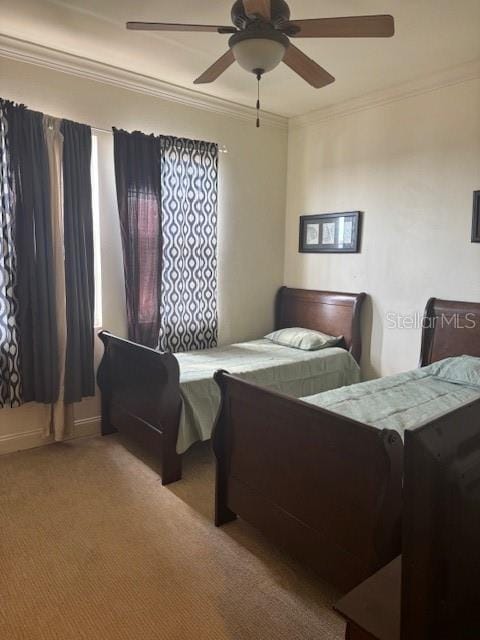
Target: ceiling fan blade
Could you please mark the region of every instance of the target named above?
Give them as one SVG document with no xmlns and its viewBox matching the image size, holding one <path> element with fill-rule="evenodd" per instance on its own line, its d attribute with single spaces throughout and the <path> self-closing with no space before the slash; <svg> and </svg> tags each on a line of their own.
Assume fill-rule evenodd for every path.
<svg viewBox="0 0 480 640">
<path fill-rule="evenodd" d="M 299 75 L 312 86 L 316 88 L 321 88 L 335 81 L 335 78 L 319 65 L 296 47 L 290 44 L 286 51 L 283 62 Z"/>
<path fill-rule="evenodd" d="M 349 38 L 350 37 L 390 37 L 394 35 L 395 31 L 394 18 L 390 15 L 372 15 L 370 16 L 360 16 L 303 20 L 297 20 L 287 23 L 285 29 L 290 27 L 299 28 L 298 32 L 294 33 L 292 28 L 292 37 Z"/>
<path fill-rule="evenodd" d="M 220 58 L 212 65 L 200 76 L 194 81 L 194 84 L 201 84 L 210 83 L 214 81 L 227 69 L 231 66 L 235 60 L 233 53 L 230 49 Z"/>
<path fill-rule="evenodd" d="M 126 22 L 126 28 L 130 30 L 147 31 L 159 31 L 182 32 L 206 32 L 229 33 L 235 33 L 236 31 L 235 27 L 227 26 L 205 25 L 180 24 L 174 23 L 142 22 Z"/>
<path fill-rule="evenodd" d="M 247 16 L 261 16 L 267 20 L 271 20 L 271 0 L 243 0 L 244 9 Z"/>
</svg>

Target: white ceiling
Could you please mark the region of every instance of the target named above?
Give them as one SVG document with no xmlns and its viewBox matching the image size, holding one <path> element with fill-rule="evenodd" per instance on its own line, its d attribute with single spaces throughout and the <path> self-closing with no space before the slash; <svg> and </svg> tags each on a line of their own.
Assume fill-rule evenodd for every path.
<svg viewBox="0 0 480 640">
<path fill-rule="evenodd" d="M 297 39 L 295 43 L 337 78 L 334 84 L 319 90 L 313 89 L 283 65 L 262 79 L 262 106 L 266 111 L 288 116 L 298 115 L 426 76 L 480 57 L 480 0 L 290 0 L 292 19 L 384 13 L 392 13 L 396 22 L 396 35 L 390 39 Z M 12 36 L 151 76 L 176 85 L 194 89 L 193 80 L 227 49 L 228 36 L 205 33 L 164 34 L 127 32 L 123 24 L 128 20 L 230 24 L 231 0 L 0 0 L 0 33 Z M 247 105 L 254 105 L 256 98 L 255 79 L 235 64 L 214 84 L 202 86 L 201 92 Z"/>
</svg>

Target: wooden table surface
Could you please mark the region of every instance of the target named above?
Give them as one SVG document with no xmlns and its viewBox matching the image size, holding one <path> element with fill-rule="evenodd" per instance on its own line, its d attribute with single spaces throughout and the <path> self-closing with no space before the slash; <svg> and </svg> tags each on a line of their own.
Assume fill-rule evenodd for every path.
<svg viewBox="0 0 480 640">
<path fill-rule="evenodd" d="M 367 637 L 377 640 L 400 640 L 401 600 L 401 555 L 385 567 L 366 580 L 346 595 L 335 605 L 335 609 L 354 626 L 365 632 Z"/>
</svg>

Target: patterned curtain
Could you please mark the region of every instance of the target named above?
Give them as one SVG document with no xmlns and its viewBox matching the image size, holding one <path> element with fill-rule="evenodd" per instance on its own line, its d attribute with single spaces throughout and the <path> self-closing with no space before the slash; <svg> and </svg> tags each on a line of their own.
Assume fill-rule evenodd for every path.
<svg viewBox="0 0 480 640">
<path fill-rule="evenodd" d="M 162 136 L 161 181 L 161 193 L 163 240 L 162 294 L 160 312 L 161 322 L 159 348 L 164 351 L 179 352 L 215 347 L 217 343 L 217 198 L 218 146 L 212 143 Z"/>
<path fill-rule="evenodd" d="M 0 187 L 1 191 L 0 210 L 1 221 L 0 228 L 0 245 L 2 249 L 0 253 L 0 407 L 18 407 L 21 403 L 21 383 L 19 361 L 19 340 L 17 320 L 18 302 L 16 296 L 16 255 L 14 241 L 14 226 L 12 213 L 14 208 L 14 196 L 10 166 L 8 142 L 8 127 L 6 117 L 7 102 L 0 100 Z"/>
</svg>

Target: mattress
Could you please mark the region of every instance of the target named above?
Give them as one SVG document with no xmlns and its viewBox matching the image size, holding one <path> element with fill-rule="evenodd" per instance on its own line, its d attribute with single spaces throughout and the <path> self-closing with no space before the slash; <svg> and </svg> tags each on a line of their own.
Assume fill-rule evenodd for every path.
<svg viewBox="0 0 480 640">
<path fill-rule="evenodd" d="M 175 354 L 180 366 L 180 388 L 183 402 L 177 444 L 177 453 L 182 454 L 195 442 L 209 439 L 218 410 L 220 401 L 220 392 L 213 378 L 215 371 L 222 369 L 254 383 L 297 398 L 356 383 L 360 381 L 360 370 L 357 363 L 348 351 L 337 347 L 332 347 L 316 351 L 304 351 L 274 344 L 270 340 L 262 339 L 243 343 L 234 344 L 227 347 Z"/>
<path fill-rule="evenodd" d="M 448 381 L 432 373 L 434 365 L 423 368 L 351 386 L 301 398 L 304 401 L 380 429 L 390 429 L 398 432 L 403 440 L 405 430 L 412 430 L 433 419 L 480 398 L 480 388 Z"/>
</svg>

